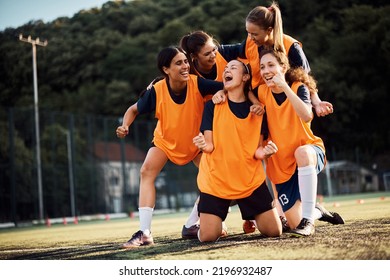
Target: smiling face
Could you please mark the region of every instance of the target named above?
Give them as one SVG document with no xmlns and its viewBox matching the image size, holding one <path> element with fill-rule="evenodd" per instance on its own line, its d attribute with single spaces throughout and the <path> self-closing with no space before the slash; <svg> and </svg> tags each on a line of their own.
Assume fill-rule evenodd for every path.
<svg viewBox="0 0 390 280">
<path fill-rule="evenodd" d="M 190 68 L 188 60 L 185 54 L 181 52 L 178 52 L 174 57 L 171 62 L 169 67 L 163 67 L 163 70 L 172 82 L 184 82 L 188 81 L 189 77 L 189 70 Z"/>
<path fill-rule="evenodd" d="M 244 88 L 245 82 L 249 80 L 250 77 L 243 63 L 239 61 L 235 60 L 231 60 L 226 66 L 224 70 L 223 78 L 224 88 L 229 91 L 235 88 L 240 87 Z"/>
<path fill-rule="evenodd" d="M 275 56 L 273 52 L 269 52 L 262 55 L 260 62 L 260 73 L 267 86 L 274 89 L 275 85 L 273 81 L 273 77 L 277 75 L 282 75 L 283 77 L 287 70 L 287 64 L 285 64 L 281 59 L 280 62 L 276 56 Z"/>
<path fill-rule="evenodd" d="M 193 58 L 196 59 L 197 63 L 201 70 L 202 69 L 207 70 L 211 70 L 214 65 L 216 62 L 216 56 L 218 49 L 218 48 L 215 44 L 212 39 L 209 39 L 204 46 L 200 49 L 198 53 L 193 55 Z"/>
</svg>

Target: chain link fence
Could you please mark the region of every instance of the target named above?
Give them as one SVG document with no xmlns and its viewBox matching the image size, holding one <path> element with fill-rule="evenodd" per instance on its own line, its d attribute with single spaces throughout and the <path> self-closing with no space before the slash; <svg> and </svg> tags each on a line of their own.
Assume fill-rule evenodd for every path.
<svg viewBox="0 0 390 280">
<path fill-rule="evenodd" d="M 40 110 L 39 115 L 40 155 L 37 154 L 34 126 L 35 119 L 33 109 L 12 108 L 6 112 L 7 120 L 1 127 L 0 143 L 4 154 L 0 162 L 0 223 L 12 222 L 16 224 L 43 218 L 63 217 L 110 213 L 130 213 L 138 209 L 139 170 L 150 146 L 156 121 L 139 118 L 132 125 L 128 136 L 123 140 L 116 138 L 115 129 L 121 122 L 120 118 L 47 111 Z M 192 207 L 197 195 L 196 179 L 197 169 L 192 163 L 184 166 L 177 166 L 169 162 L 156 180 L 157 197 L 156 209 L 179 209 L 185 207 Z M 37 156 L 40 156 L 42 180 L 40 193 L 39 188 Z M 41 203 L 44 209 L 39 209 Z"/>
</svg>

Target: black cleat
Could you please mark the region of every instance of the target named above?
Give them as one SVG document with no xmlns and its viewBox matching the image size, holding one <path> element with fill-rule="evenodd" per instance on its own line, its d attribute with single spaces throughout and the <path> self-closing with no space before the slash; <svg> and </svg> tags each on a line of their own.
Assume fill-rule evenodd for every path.
<svg viewBox="0 0 390 280">
<path fill-rule="evenodd" d="M 198 233 L 200 226 L 199 224 L 194 224 L 196 225 L 193 225 L 189 228 L 185 227 L 185 225 L 183 225 L 182 232 L 182 238 L 185 239 L 197 239 L 198 237 Z M 228 235 L 227 228 L 225 224 L 222 224 L 222 229 L 220 238 L 221 237 L 225 237 Z"/>
<path fill-rule="evenodd" d="M 327 210 L 321 205 L 317 203 L 315 207 L 316 208 L 321 212 L 322 216 L 319 220 L 322 221 L 330 223 L 334 225 L 339 224 L 343 224 L 345 223 L 343 219 L 339 214 L 335 212 L 331 212 Z"/>
<path fill-rule="evenodd" d="M 195 224 L 188 228 L 183 225 L 182 232 L 182 238 L 185 239 L 196 239 L 198 238 L 199 224 Z"/>
<path fill-rule="evenodd" d="M 290 226 L 289 228 L 288 222 L 286 218 L 282 216 L 279 216 L 282 224 L 282 232 L 286 233 L 286 232 L 290 231 Z"/>
</svg>

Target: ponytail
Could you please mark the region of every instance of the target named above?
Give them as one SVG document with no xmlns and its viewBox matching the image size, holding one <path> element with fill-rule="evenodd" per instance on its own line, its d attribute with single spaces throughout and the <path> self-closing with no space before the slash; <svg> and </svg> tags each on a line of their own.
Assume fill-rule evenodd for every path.
<svg viewBox="0 0 390 280">
<path fill-rule="evenodd" d="M 276 2 L 272 2 L 271 6 L 267 7 L 262 6 L 258 6 L 251 10 L 247 16 L 246 19 L 247 22 L 250 22 L 258 26 L 262 29 L 267 30 L 268 28 L 272 28 L 274 45 L 274 50 L 279 51 L 286 53 L 286 50 L 283 43 L 283 26 L 281 12 L 279 7 Z"/>
<path fill-rule="evenodd" d="M 286 53 L 286 50 L 284 46 L 283 39 L 283 26 L 281 12 L 276 2 L 273 2 L 269 8 L 267 9 L 272 13 L 273 13 L 274 22 L 273 27 L 274 50 L 279 51 Z"/>
<path fill-rule="evenodd" d="M 185 35 L 180 39 L 180 43 L 179 44 L 182 49 L 186 52 L 186 55 L 190 65 L 190 73 L 193 74 L 197 74 L 197 73 L 193 59 L 193 56 L 198 55 L 200 52 L 203 46 L 210 40 L 214 40 L 212 36 L 201 30 L 198 30 Z"/>
</svg>

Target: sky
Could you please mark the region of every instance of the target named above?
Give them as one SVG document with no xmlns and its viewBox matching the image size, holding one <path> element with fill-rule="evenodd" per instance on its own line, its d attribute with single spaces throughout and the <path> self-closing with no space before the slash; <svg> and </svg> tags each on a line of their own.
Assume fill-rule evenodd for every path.
<svg viewBox="0 0 390 280">
<path fill-rule="evenodd" d="M 32 20 L 43 20 L 45 23 L 50 22 L 61 16 L 71 17 L 76 13 L 84 9 L 90 9 L 96 7 L 101 8 L 102 5 L 110 0 L 0 0 L 0 31 L 2 31 L 8 27 L 16 28 L 21 26 Z"/>
</svg>

